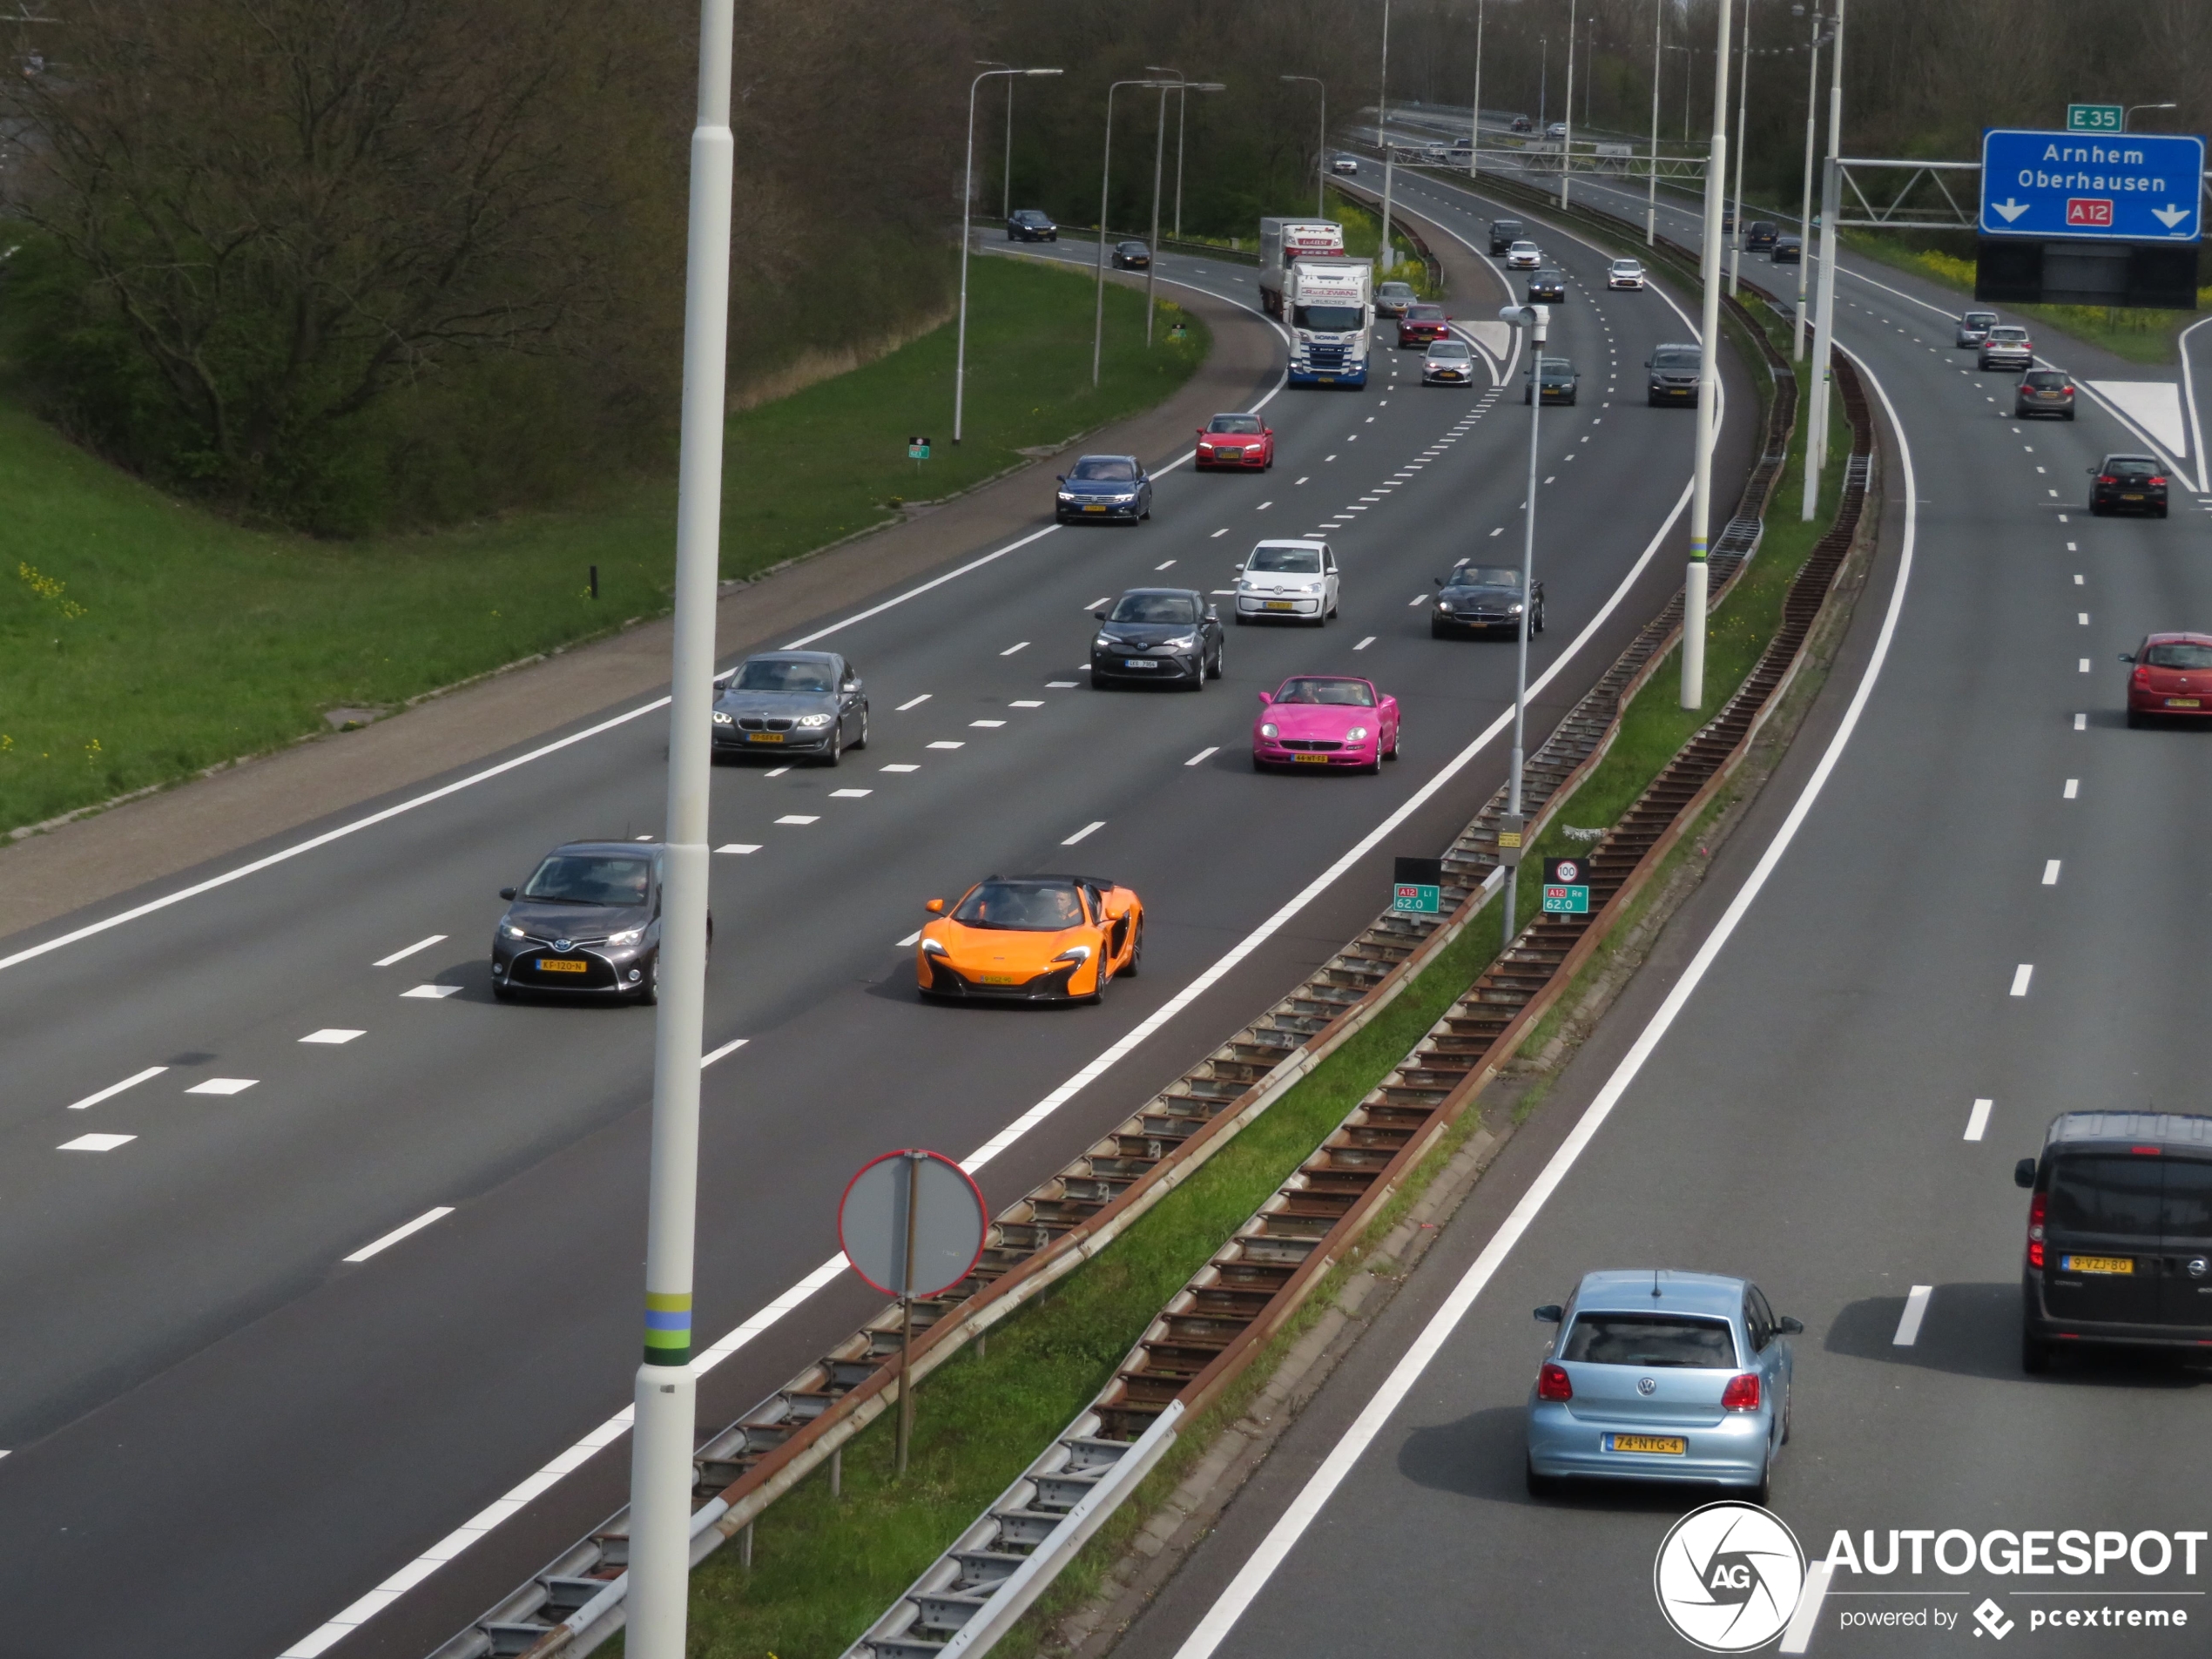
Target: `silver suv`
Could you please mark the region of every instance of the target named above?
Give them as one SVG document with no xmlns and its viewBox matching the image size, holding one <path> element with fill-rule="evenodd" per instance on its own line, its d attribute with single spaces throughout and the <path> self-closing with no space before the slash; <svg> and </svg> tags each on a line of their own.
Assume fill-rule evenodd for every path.
<svg viewBox="0 0 2212 1659">
<path fill-rule="evenodd" d="M 1978 367 L 1984 370 L 1999 368 L 2030 368 L 2034 363 L 2034 348 L 2027 329 L 2021 326 L 1993 326 L 1979 348 Z"/>
<path fill-rule="evenodd" d="M 2000 322 L 1999 314 L 1989 311 L 1974 310 L 1965 313 L 1958 320 L 1954 340 L 1955 348 L 1978 347 L 1986 341 L 1991 329 Z"/>
</svg>

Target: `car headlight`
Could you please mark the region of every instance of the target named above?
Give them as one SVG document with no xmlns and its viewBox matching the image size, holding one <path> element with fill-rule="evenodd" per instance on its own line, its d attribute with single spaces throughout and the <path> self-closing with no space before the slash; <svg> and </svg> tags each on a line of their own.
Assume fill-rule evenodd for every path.
<svg viewBox="0 0 2212 1659">
<path fill-rule="evenodd" d="M 1056 963 L 1072 963 L 1078 964 L 1087 961 L 1092 954 L 1090 946 L 1079 945 L 1069 948 L 1057 954 L 1052 961 Z"/>
<path fill-rule="evenodd" d="M 1063 490 L 1057 492 L 1057 500 L 1062 502 L 1071 502 L 1078 499 L 1073 492 Z"/>
<path fill-rule="evenodd" d="M 1523 604 L 1515 603 L 1507 607 L 1508 614 L 1514 615 L 1521 615 L 1524 609 Z"/>
<path fill-rule="evenodd" d="M 1116 504 L 1127 504 L 1132 502 L 1136 500 L 1136 495 L 1134 491 L 1117 494 L 1110 498 Z"/>
<path fill-rule="evenodd" d="M 925 937 L 920 942 L 920 948 L 922 953 L 928 955 L 940 957 L 948 956 L 949 953 L 946 947 L 935 938 Z"/>
<path fill-rule="evenodd" d="M 1194 634 L 1163 641 L 1158 648 L 1174 651 L 1185 651 L 1196 649 L 1198 644 L 1197 637 Z"/>
<path fill-rule="evenodd" d="M 726 725 L 733 724 L 734 717 L 726 711 L 716 711 L 712 714 L 712 722 L 717 725 Z"/>
<path fill-rule="evenodd" d="M 1271 740 L 1279 737 L 1279 729 L 1274 722 L 1262 723 L 1259 728 L 1260 735 Z"/>
<path fill-rule="evenodd" d="M 1365 740 L 1369 736 L 1368 728 L 1356 725 L 1347 729 L 1345 734 L 1345 740 L 1348 742 L 1357 742 Z"/>
<path fill-rule="evenodd" d="M 523 940 L 528 937 L 526 931 L 521 927 L 509 923 L 502 925 L 501 931 L 504 937 L 513 940 Z"/>
<path fill-rule="evenodd" d="M 1440 612 L 1448 614 L 1451 610 L 1452 607 L 1448 600 L 1440 597 L 1437 603 L 1437 610 Z"/>
<path fill-rule="evenodd" d="M 797 717 L 793 724 L 802 728 L 817 729 L 829 725 L 833 718 L 829 713 L 816 712 L 805 714 Z"/>
<path fill-rule="evenodd" d="M 643 926 L 610 934 L 605 942 L 611 947 L 625 947 L 637 943 L 644 936 L 645 929 Z"/>
</svg>

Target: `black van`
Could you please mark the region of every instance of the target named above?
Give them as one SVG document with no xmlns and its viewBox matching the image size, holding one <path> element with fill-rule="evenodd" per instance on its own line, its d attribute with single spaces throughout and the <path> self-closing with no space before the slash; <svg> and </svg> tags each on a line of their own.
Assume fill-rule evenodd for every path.
<svg viewBox="0 0 2212 1659">
<path fill-rule="evenodd" d="M 1777 236 L 1777 226 L 1773 221 L 1754 220 L 1748 226 L 1745 237 L 1746 251 L 1765 251 L 1773 248 Z"/>
<path fill-rule="evenodd" d="M 1514 241 L 1520 239 L 1525 235 L 1523 222 L 1512 219 L 1492 219 L 1489 227 L 1489 252 L 1492 256 L 1501 256 L 1507 253 Z"/>
<path fill-rule="evenodd" d="M 2030 1373 L 2046 1370 L 2055 1344 L 2089 1342 L 2179 1350 L 2212 1350 L 2212 1116 L 2161 1113 L 2078 1112 L 2060 1115 L 2048 1128 L 2041 1157 L 2021 1159 L 2015 1169 L 2016 1184 L 2031 1190 L 2023 1283 L 2022 1366 Z"/>
</svg>

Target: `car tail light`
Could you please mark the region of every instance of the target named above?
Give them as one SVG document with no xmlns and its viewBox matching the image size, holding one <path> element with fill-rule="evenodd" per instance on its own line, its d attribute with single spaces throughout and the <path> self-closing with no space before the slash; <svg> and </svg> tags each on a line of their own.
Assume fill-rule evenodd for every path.
<svg viewBox="0 0 2212 1659">
<path fill-rule="evenodd" d="M 2100 474 L 2096 479 L 2096 482 L 2102 485 L 2113 485 L 2118 482 L 2116 476 L 2109 474 Z"/>
<path fill-rule="evenodd" d="M 2151 684 L 2151 678 L 2148 667 L 2139 665 L 2133 671 L 2132 679 L 2138 687 L 2148 688 Z"/>
<path fill-rule="evenodd" d="M 1730 1379 L 1724 1388 L 1722 1401 L 1723 1410 L 1757 1410 L 1760 1404 L 1761 1393 L 1759 1376 L 1756 1373 L 1741 1373 Z"/>
<path fill-rule="evenodd" d="M 1571 1380 L 1562 1366 L 1554 1362 L 1546 1362 L 1541 1368 L 1537 1386 L 1537 1396 L 1541 1400 L 1554 1403 L 1570 1401 L 1574 1396 Z"/>
<path fill-rule="evenodd" d="M 2045 1224 L 2047 1203 L 2047 1194 L 2038 1190 L 2032 1197 L 2027 1233 L 2027 1262 L 2030 1268 L 2040 1270 L 2045 1266 Z"/>
<path fill-rule="evenodd" d="M 2154 475 L 2147 480 L 2148 486 L 2165 488 L 2169 481 L 2165 475 Z"/>
</svg>

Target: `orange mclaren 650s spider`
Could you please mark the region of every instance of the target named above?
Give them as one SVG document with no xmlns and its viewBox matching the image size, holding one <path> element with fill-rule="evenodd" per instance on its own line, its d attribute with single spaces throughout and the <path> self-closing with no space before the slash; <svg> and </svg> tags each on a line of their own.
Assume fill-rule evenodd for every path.
<svg viewBox="0 0 2212 1659">
<path fill-rule="evenodd" d="M 1138 972 L 1143 948 L 1143 909 L 1136 893 L 1104 878 L 1069 874 L 990 875 L 950 907 L 941 898 L 927 901 L 931 915 L 917 942 L 916 968 L 920 991 L 926 999 L 1045 1002 L 1099 1000 L 1114 978 Z"/>
</svg>

